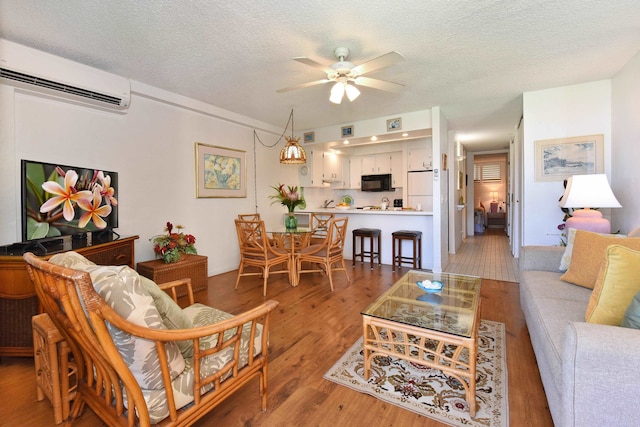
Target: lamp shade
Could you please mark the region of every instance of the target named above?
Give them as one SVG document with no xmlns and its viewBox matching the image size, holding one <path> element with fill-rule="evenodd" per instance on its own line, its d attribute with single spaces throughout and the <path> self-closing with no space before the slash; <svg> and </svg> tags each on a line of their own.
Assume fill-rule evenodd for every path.
<svg viewBox="0 0 640 427">
<path fill-rule="evenodd" d="M 287 143 L 283 148 L 280 153 L 280 163 L 287 164 L 302 164 L 306 163 L 306 153 L 303 148 L 299 144 L 299 138 L 290 137 L 286 137 Z"/>
<path fill-rule="evenodd" d="M 619 208 L 621 205 L 612 192 L 605 174 L 590 174 L 588 175 L 574 175 L 568 179 L 565 191 L 558 205 L 563 208 Z"/>
</svg>

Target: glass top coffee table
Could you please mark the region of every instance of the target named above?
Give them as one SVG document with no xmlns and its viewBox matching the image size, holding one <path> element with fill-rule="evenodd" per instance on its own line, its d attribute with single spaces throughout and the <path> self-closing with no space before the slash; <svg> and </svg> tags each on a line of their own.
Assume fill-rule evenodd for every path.
<svg viewBox="0 0 640 427">
<path fill-rule="evenodd" d="M 377 356 L 388 356 L 402 359 L 425 366 L 441 370 L 446 374 L 455 378 L 463 385 L 471 416 L 475 416 L 477 338 L 480 319 L 480 289 L 481 281 L 479 277 L 411 270 L 362 312 L 364 332 L 364 379 L 369 380 L 372 359 Z M 442 290 L 424 290 L 416 283 L 426 281 L 427 288 L 433 281 L 442 283 Z"/>
</svg>

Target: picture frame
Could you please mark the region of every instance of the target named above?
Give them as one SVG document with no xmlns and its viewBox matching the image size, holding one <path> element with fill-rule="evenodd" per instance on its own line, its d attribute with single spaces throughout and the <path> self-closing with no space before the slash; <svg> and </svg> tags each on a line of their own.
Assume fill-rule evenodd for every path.
<svg viewBox="0 0 640 427">
<path fill-rule="evenodd" d="M 246 198 L 247 191 L 246 172 L 246 151 L 205 144 L 196 142 L 195 147 L 196 179 L 196 198 Z"/>
<path fill-rule="evenodd" d="M 402 130 L 402 120 L 399 116 L 398 118 L 388 119 L 386 122 L 387 131 L 397 131 Z"/>
<path fill-rule="evenodd" d="M 354 135 L 354 126 L 352 125 L 348 125 L 350 126 L 345 126 L 341 127 L 341 137 L 344 138 L 353 137 Z"/>
<path fill-rule="evenodd" d="M 563 181 L 573 175 L 604 173 L 604 136 L 600 134 L 541 140 L 535 140 L 535 181 Z"/>
<path fill-rule="evenodd" d="M 315 133 L 313 132 L 305 132 L 303 135 L 303 142 L 306 143 L 311 143 L 315 142 Z"/>
</svg>

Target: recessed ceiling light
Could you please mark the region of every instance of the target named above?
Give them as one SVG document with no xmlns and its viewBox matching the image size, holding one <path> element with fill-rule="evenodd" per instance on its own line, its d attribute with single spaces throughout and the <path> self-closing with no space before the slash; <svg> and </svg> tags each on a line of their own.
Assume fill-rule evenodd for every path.
<svg viewBox="0 0 640 427">
<path fill-rule="evenodd" d="M 343 143 L 344 144 L 346 145 L 349 144 L 349 140 L 344 140 Z"/>
<path fill-rule="evenodd" d="M 371 141 L 377 141 L 377 137 L 375 135 L 371 137 Z"/>
<path fill-rule="evenodd" d="M 409 136 L 409 134 L 405 132 L 405 133 L 402 134 L 403 137 L 405 137 Z"/>
</svg>

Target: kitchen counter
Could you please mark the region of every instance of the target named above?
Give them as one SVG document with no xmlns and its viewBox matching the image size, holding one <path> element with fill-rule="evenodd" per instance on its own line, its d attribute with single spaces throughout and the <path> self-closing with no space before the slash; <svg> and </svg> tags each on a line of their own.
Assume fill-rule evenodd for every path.
<svg viewBox="0 0 640 427">
<path fill-rule="evenodd" d="M 308 208 L 303 210 L 298 210 L 295 212 L 308 213 L 328 213 L 353 215 L 360 215 L 364 214 L 371 215 L 390 215 L 413 216 L 433 216 L 433 211 L 400 210 L 389 209 L 385 210 L 375 209 L 360 209 L 352 208 L 347 210 L 335 208 L 320 208 L 310 209 Z"/>
<path fill-rule="evenodd" d="M 382 210 L 372 209 L 366 210 L 353 208 L 348 210 L 333 208 L 323 208 L 309 209 L 295 211 L 301 214 L 322 213 L 332 213 L 338 218 L 345 216 L 349 217 L 347 228 L 347 236 L 344 253 L 346 259 L 352 259 L 352 230 L 359 228 L 376 228 L 381 230 L 382 253 L 381 258 L 383 264 L 392 264 L 392 232 L 400 230 L 414 230 L 422 232 L 422 269 L 433 269 L 433 212 L 429 211 L 401 210 Z M 406 253 L 411 253 L 410 248 L 405 246 Z M 407 265 L 402 265 L 405 270 Z"/>
</svg>

